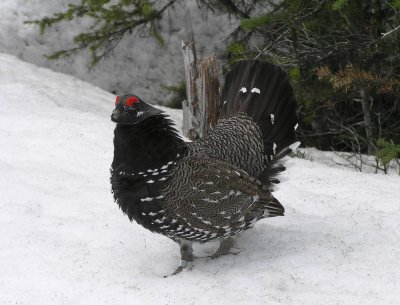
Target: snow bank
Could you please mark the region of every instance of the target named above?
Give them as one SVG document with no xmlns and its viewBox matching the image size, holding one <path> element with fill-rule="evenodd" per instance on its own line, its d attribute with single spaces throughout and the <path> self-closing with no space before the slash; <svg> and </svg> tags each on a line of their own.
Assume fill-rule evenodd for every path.
<svg viewBox="0 0 400 305">
<path fill-rule="evenodd" d="M 118 209 L 111 196 L 108 171 L 112 158 L 113 125 L 108 118 L 113 107 L 114 96 L 79 80 L 22 62 L 11 56 L 0 54 L 0 251 L 0 304 L 274 304 L 350 304 L 398 304 L 400 300 L 400 268 L 397 262 L 400 255 L 400 198 L 399 177 L 359 173 L 306 160 L 292 159 L 288 161 L 289 169 L 284 175 L 287 180 L 275 194 L 286 207 L 286 216 L 259 222 L 254 229 L 244 233 L 237 241 L 238 254 L 213 260 L 206 257 L 196 259 L 193 268 L 173 277 L 162 278 L 174 270 L 179 260 L 179 248 L 167 238 L 153 234 L 130 222 Z M 194 250 L 202 256 L 210 253 L 212 246 Z M 167 110 L 178 122 L 181 112 Z"/>
</svg>

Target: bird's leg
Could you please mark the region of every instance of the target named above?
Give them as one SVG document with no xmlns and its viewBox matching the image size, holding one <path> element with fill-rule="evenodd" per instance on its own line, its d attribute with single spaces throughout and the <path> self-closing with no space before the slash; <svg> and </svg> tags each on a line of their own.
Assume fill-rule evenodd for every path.
<svg viewBox="0 0 400 305">
<path fill-rule="evenodd" d="M 180 246 L 180 250 L 181 256 L 180 262 L 177 268 L 173 274 L 171 275 L 175 275 L 179 273 L 185 268 L 187 267 L 188 262 L 194 261 L 193 260 L 193 250 L 192 243 L 187 241 L 181 241 L 179 242 Z"/>
<path fill-rule="evenodd" d="M 210 257 L 213 258 L 217 258 L 224 255 L 234 254 L 235 255 L 239 253 L 240 252 L 232 252 L 230 251 L 235 242 L 235 239 L 231 237 L 229 237 L 227 238 L 223 239 L 220 241 L 220 245 L 216 252 Z"/>
</svg>

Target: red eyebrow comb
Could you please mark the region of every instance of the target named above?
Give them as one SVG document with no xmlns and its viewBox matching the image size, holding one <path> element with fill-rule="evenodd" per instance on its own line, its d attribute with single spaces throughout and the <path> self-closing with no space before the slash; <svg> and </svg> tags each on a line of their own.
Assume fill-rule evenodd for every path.
<svg viewBox="0 0 400 305">
<path fill-rule="evenodd" d="M 133 105 L 131 104 L 137 103 L 139 102 L 138 98 L 134 97 L 130 97 L 126 100 L 126 105 L 129 107 Z"/>
</svg>

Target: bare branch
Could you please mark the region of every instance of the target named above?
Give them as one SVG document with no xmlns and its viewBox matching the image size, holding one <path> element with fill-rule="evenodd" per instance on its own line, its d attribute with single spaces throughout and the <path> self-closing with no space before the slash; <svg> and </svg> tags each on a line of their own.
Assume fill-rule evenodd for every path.
<svg viewBox="0 0 400 305">
<path fill-rule="evenodd" d="M 400 29 L 400 25 L 398 25 L 398 26 L 389 31 L 385 33 L 382 33 L 381 39 L 383 39 L 389 35 L 393 34 L 395 32 Z"/>
</svg>

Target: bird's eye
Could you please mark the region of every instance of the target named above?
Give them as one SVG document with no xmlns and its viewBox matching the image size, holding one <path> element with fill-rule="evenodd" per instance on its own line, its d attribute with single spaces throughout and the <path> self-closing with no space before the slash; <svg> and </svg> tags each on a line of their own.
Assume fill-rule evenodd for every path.
<svg viewBox="0 0 400 305">
<path fill-rule="evenodd" d="M 134 103 L 138 103 L 138 101 L 139 103 L 138 98 L 134 97 L 129 97 L 126 101 L 126 105 L 127 107 L 131 107 Z"/>
<path fill-rule="evenodd" d="M 120 96 L 116 96 L 115 103 L 116 106 L 118 104 L 120 100 Z"/>
</svg>

